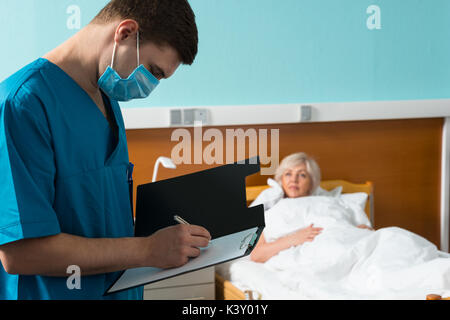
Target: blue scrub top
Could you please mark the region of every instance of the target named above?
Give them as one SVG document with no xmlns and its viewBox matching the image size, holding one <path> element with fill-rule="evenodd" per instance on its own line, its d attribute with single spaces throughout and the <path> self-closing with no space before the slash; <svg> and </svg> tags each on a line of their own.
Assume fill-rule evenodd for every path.
<svg viewBox="0 0 450 320">
<path fill-rule="evenodd" d="M 13 75 L 0 84 L 0 245 L 23 239 L 44 237 L 64 233 L 91 238 L 116 238 L 133 236 L 133 223 L 127 177 L 129 161 L 125 129 L 119 105 L 116 101 L 109 101 L 117 128 L 117 138 L 107 120 L 96 105 L 83 89 L 59 67 L 44 59 L 38 59 Z M 142 299 L 143 291 L 142 287 L 106 296 L 102 296 L 117 277 L 118 273 L 103 274 L 83 277 L 81 269 L 81 289 L 68 289 L 67 284 L 68 277 L 56 277 L 8 275 L 0 262 L 0 299 Z M 82 250 L 79 248 L 67 248 L 67 250 Z"/>
</svg>

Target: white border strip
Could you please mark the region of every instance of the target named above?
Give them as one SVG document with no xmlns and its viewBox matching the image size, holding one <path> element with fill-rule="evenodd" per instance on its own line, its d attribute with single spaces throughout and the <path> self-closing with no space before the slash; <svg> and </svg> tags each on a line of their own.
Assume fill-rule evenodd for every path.
<svg viewBox="0 0 450 320">
<path fill-rule="evenodd" d="M 294 123 L 301 122 L 301 107 L 306 105 L 312 107 L 312 117 L 310 122 L 356 121 L 398 119 L 450 117 L 450 99 L 441 99 L 437 100 L 414 100 L 335 103 L 317 103 L 269 105 L 225 106 L 201 107 L 187 107 L 173 108 L 169 107 L 157 108 L 122 108 L 126 130 L 135 129 L 170 128 L 170 110 L 203 109 L 208 111 L 208 122 L 203 126 L 228 126 Z"/>
<path fill-rule="evenodd" d="M 449 243 L 450 213 L 450 154 L 450 118 L 447 117 L 444 123 L 442 139 L 442 147 L 441 180 L 441 202 L 440 206 L 441 210 L 440 219 L 440 249 L 445 252 L 449 252 Z"/>
</svg>

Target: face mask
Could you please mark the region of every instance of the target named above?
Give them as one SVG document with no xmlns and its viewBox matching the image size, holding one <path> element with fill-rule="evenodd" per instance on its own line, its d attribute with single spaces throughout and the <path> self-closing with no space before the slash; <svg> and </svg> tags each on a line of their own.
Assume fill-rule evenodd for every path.
<svg viewBox="0 0 450 320">
<path fill-rule="evenodd" d="M 118 101 L 129 101 L 133 99 L 144 98 L 148 97 L 153 90 L 158 86 L 159 80 L 155 77 L 142 65 L 140 65 L 139 48 L 139 31 L 137 34 L 137 64 L 138 66 L 127 79 L 122 79 L 118 73 L 114 69 L 114 61 L 116 49 L 116 42 L 114 45 L 112 60 L 111 64 L 100 78 L 98 81 L 99 88 L 112 99 Z"/>
</svg>

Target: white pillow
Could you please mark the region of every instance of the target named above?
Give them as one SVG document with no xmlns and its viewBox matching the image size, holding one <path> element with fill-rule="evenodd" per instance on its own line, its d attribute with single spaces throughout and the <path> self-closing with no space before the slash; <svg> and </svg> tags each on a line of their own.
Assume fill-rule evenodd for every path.
<svg viewBox="0 0 450 320">
<path fill-rule="evenodd" d="M 275 205 L 278 201 L 284 197 L 284 192 L 281 186 L 274 180 L 270 178 L 268 178 L 267 183 L 270 187 L 271 188 L 266 189 L 260 193 L 256 199 L 250 204 L 250 207 L 256 206 L 262 204 L 264 205 L 264 209 L 265 211 L 269 209 Z"/>
<path fill-rule="evenodd" d="M 363 224 L 372 227 L 370 222 L 365 211 L 366 203 L 368 199 L 368 194 L 363 192 L 359 192 L 355 193 L 349 193 L 343 194 L 339 197 L 343 202 L 346 207 L 353 211 L 354 215 L 354 222 L 356 226 Z"/>
<path fill-rule="evenodd" d="M 341 195 L 342 190 L 342 186 L 339 186 L 334 189 L 330 191 L 328 191 L 324 189 L 319 186 L 313 193 L 312 195 L 315 196 L 324 196 L 337 197 Z"/>
<path fill-rule="evenodd" d="M 364 211 L 366 206 L 366 203 L 368 199 L 368 194 L 363 192 L 359 192 L 355 193 L 347 193 L 340 195 L 340 197 L 344 202 L 357 205 Z"/>
</svg>

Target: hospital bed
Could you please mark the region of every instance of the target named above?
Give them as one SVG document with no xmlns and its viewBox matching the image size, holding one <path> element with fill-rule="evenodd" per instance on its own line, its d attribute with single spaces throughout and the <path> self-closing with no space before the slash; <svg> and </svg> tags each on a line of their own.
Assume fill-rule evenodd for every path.
<svg viewBox="0 0 450 320">
<path fill-rule="evenodd" d="M 218 269 L 215 274 L 216 290 L 216 299 L 221 300 L 251 300 L 260 299 L 262 295 L 258 292 L 253 290 L 241 290 L 234 285 L 227 277 L 226 272 L 223 272 Z M 368 181 L 362 184 L 358 184 L 343 180 L 329 180 L 327 181 L 322 181 L 320 186 L 324 189 L 330 191 L 340 186 L 342 187 L 342 193 L 352 193 L 363 192 L 368 194 L 368 199 L 366 203 L 365 211 L 373 226 L 374 220 L 374 187 L 372 182 Z M 248 205 L 257 198 L 260 193 L 270 187 L 267 185 L 263 185 L 261 186 L 252 186 L 246 188 L 247 202 Z M 261 270 L 261 272 L 267 279 L 270 275 Z"/>
<path fill-rule="evenodd" d="M 309 299 L 296 292 L 290 291 L 280 284 L 276 277 L 269 271 L 264 268 L 262 264 L 250 263 L 248 265 L 240 263 L 240 270 L 241 278 L 243 274 L 245 278 L 244 284 L 232 280 L 228 271 L 229 266 L 221 265 L 217 266 L 215 275 L 216 299 L 221 300 L 256 300 L 266 297 L 270 291 L 276 292 L 280 299 Z M 341 180 L 334 180 L 330 181 L 323 181 L 320 186 L 326 190 L 330 191 L 340 186 L 342 187 L 342 194 L 359 193 L 363 192 L 368 195 L 364 210 L 373 226 L 374 224 L 374 188 L 373 183 L 369 181 L 362 184 L 357 184 Z M 260 193 L 270 187 L 266 185 L 262 186 L 257 186 L 247 187 L 246 191 L 248 205 L 257 198 Z M 442 297 L 430 291 L 428 295 L 424 295 L 423 299 L 432 300 L 448 300 L 449 298 Z M 245 269 L 246 265 L 249 269 Z"/>
</svg>

